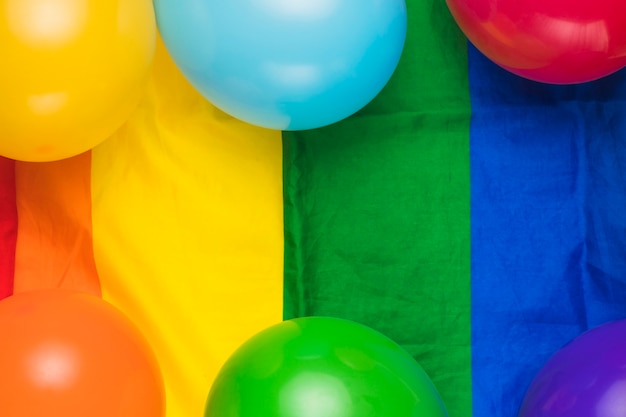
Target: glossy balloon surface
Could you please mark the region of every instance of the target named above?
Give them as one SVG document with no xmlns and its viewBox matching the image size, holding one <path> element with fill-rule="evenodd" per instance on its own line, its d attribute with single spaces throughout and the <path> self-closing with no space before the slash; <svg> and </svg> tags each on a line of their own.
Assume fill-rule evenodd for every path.
<svg viewBox="0 0 626 417">
<path fill-rule="evenodd" d="M 557 352 L 544 366 L 537 375 L 527 392 L 520 412 L 519 417 L 615 417 L 624 415 L 626 408 L 626 321 L 617 321 L 599 327 L 585 333 Z"/>
<path fill-rule="evenodd" d="M 447 0 L 447 4 L 460 27 L 475 46 L 490 59 L 507 70 L 528 79 L 555 84 L 569 84 L 591 81 L 608 75 L 626 66 L 626 1 L 616 0 Z"/>
<path fill-rule="evenodd" d="M 194 87 L 213 104 L 230 115 L 252 124 L 274 129 L 295 130 L 315 128 L 333 123 L 349 116 L 363 107 L 378 94 L 391 77 L 403 51 L 407 21 L 405 1 L 399 0 L 155 0 L 158 25 L 165 44 L 176 63 Z"/>
<path fill-rule="evenodd" d="M 404 350 L 385 336 L 367 327 L 348 321 L 330 318 L 310 317 L 286 321 L 262 331 L 239 348 L 223 367 L 213 385 L 206 406 L 206 417 L 305 417 L 309 416 L 342 417 L 447 417 L 446 410 L 433 384 L 418 363 Z"/>
<path fill-rule="evenodd" d="M 49 161 L 70 157 L 92 148 L 115 132 L 130 116 L 143 94 L 146 79 L 150 69 L 156 44 L 156 25 L 152 0 L 0 0 L 0 151 L 0 155 L 14 159 L 29 161 Z"/>
<path fill-rule="evenodd" d="M 9 417 L 59 416 L 68 417 L 165 417 L 165 405 L 163 381 L 156 359 L 145 339 L 134 325 L 117 309 L 97 297 L 67 290 L 48 290 L 18 294 L 0 301 L 0 390 L 0 414 Z"/>
</svg>

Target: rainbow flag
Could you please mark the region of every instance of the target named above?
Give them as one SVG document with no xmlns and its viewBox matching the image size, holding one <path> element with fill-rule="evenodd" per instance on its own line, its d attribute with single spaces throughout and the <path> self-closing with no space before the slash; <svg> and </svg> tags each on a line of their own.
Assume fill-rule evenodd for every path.
<svg viewBox="0 0 626 417">
<path fill-rule="evenodd" d="M 515 417 L 531 379 L 551 354 L 588 328 L 626 316 L 626 75 L 623 71 L 593 83 L 574 86 L 551 86 L 528 81 L 501 70 L 466 42 L 441 0 L 408 0 L 409 32 L 401 63 L 387 87 L 369 106 L 350 118 L 327 128 L 297 132 L 280 132 L 249 126 L 215 109 L 188 84 L 160 44 L 147 95 L 131 119 L 110 139 L 84 155 L 53 163 L 27 163 L 0 159 L 0 297 L 37 288 L 73 288 L 99 295 L 127 313 L 143 330 L 159 358 L 167 389 L 168 417 L 201 416 L 212 380 L 228 356 L 251 335 L 287 317 L 325 315 L 351 319 L 373 327 L 400 343 L 424 366 L 440 392 L 451 417 Z"/>
</svg>

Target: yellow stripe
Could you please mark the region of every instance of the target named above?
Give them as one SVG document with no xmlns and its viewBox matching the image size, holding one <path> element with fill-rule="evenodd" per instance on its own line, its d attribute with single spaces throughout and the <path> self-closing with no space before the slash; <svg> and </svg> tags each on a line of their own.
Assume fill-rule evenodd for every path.
<svg viewBox="0 0 626 417">
<path fill-rule="evenodd" d="M 145 332 L 159 357 L 167 388 L 168 417 L 201 416 L 210 385 L 219 368 L 231 353 L 252 334 L 282 319 L 283 228 L 282 207 L 282 154 L 280 132 L 253 127 L 228 117 L 204 101 L 183 78 L 159 42 L 154 71 L 146 98 L 133 117 L 121 131 L 93 151 L 92 180 L 94 251 L 104 297 L 125 311 Z"/>
</svg>

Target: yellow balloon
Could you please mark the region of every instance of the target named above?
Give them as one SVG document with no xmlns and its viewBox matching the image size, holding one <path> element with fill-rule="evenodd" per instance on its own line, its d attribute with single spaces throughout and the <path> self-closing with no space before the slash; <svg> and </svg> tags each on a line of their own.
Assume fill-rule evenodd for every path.
<svg viewBox="0 0 626 417">
<path fill-rule="evenodd" d="M 156 43 L 156 25 L 152 0 L 0 0 L 0 155 L 14 159 L 28 161 L 49 161 L 67 158 L 91 149 L 111 135 L 129 118 L 142 96 L 154 55 Z"/>
</svg>

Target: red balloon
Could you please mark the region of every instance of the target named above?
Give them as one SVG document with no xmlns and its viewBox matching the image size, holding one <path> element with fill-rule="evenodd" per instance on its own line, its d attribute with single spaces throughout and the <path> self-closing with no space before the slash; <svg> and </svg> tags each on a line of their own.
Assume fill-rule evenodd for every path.
<svg viewBox="0 0 626 417">
<path fill-rule="evenodd" d="M 0 301 L 0 415 L 10 417 L 54 416 L 73 417 L 126 417 L 130 416 L 161 417 L 165 415 L 165 398 L 162 377 L 154 355 L 146 341 L 135 326 L 118 310 L 98 297 L 68 290 L 48 290 L 18 294 Z"/>
<path fill-rule="evenodd" d="M 601 78 L 626 66 L 626 1 L 620 0 L 446 0 L 449 8 L 458 25 L 473 44 L 490 59 L 510 72 L 532 80 L 555 84 L 570 84 L 586 82 Z"/>
</svg>

